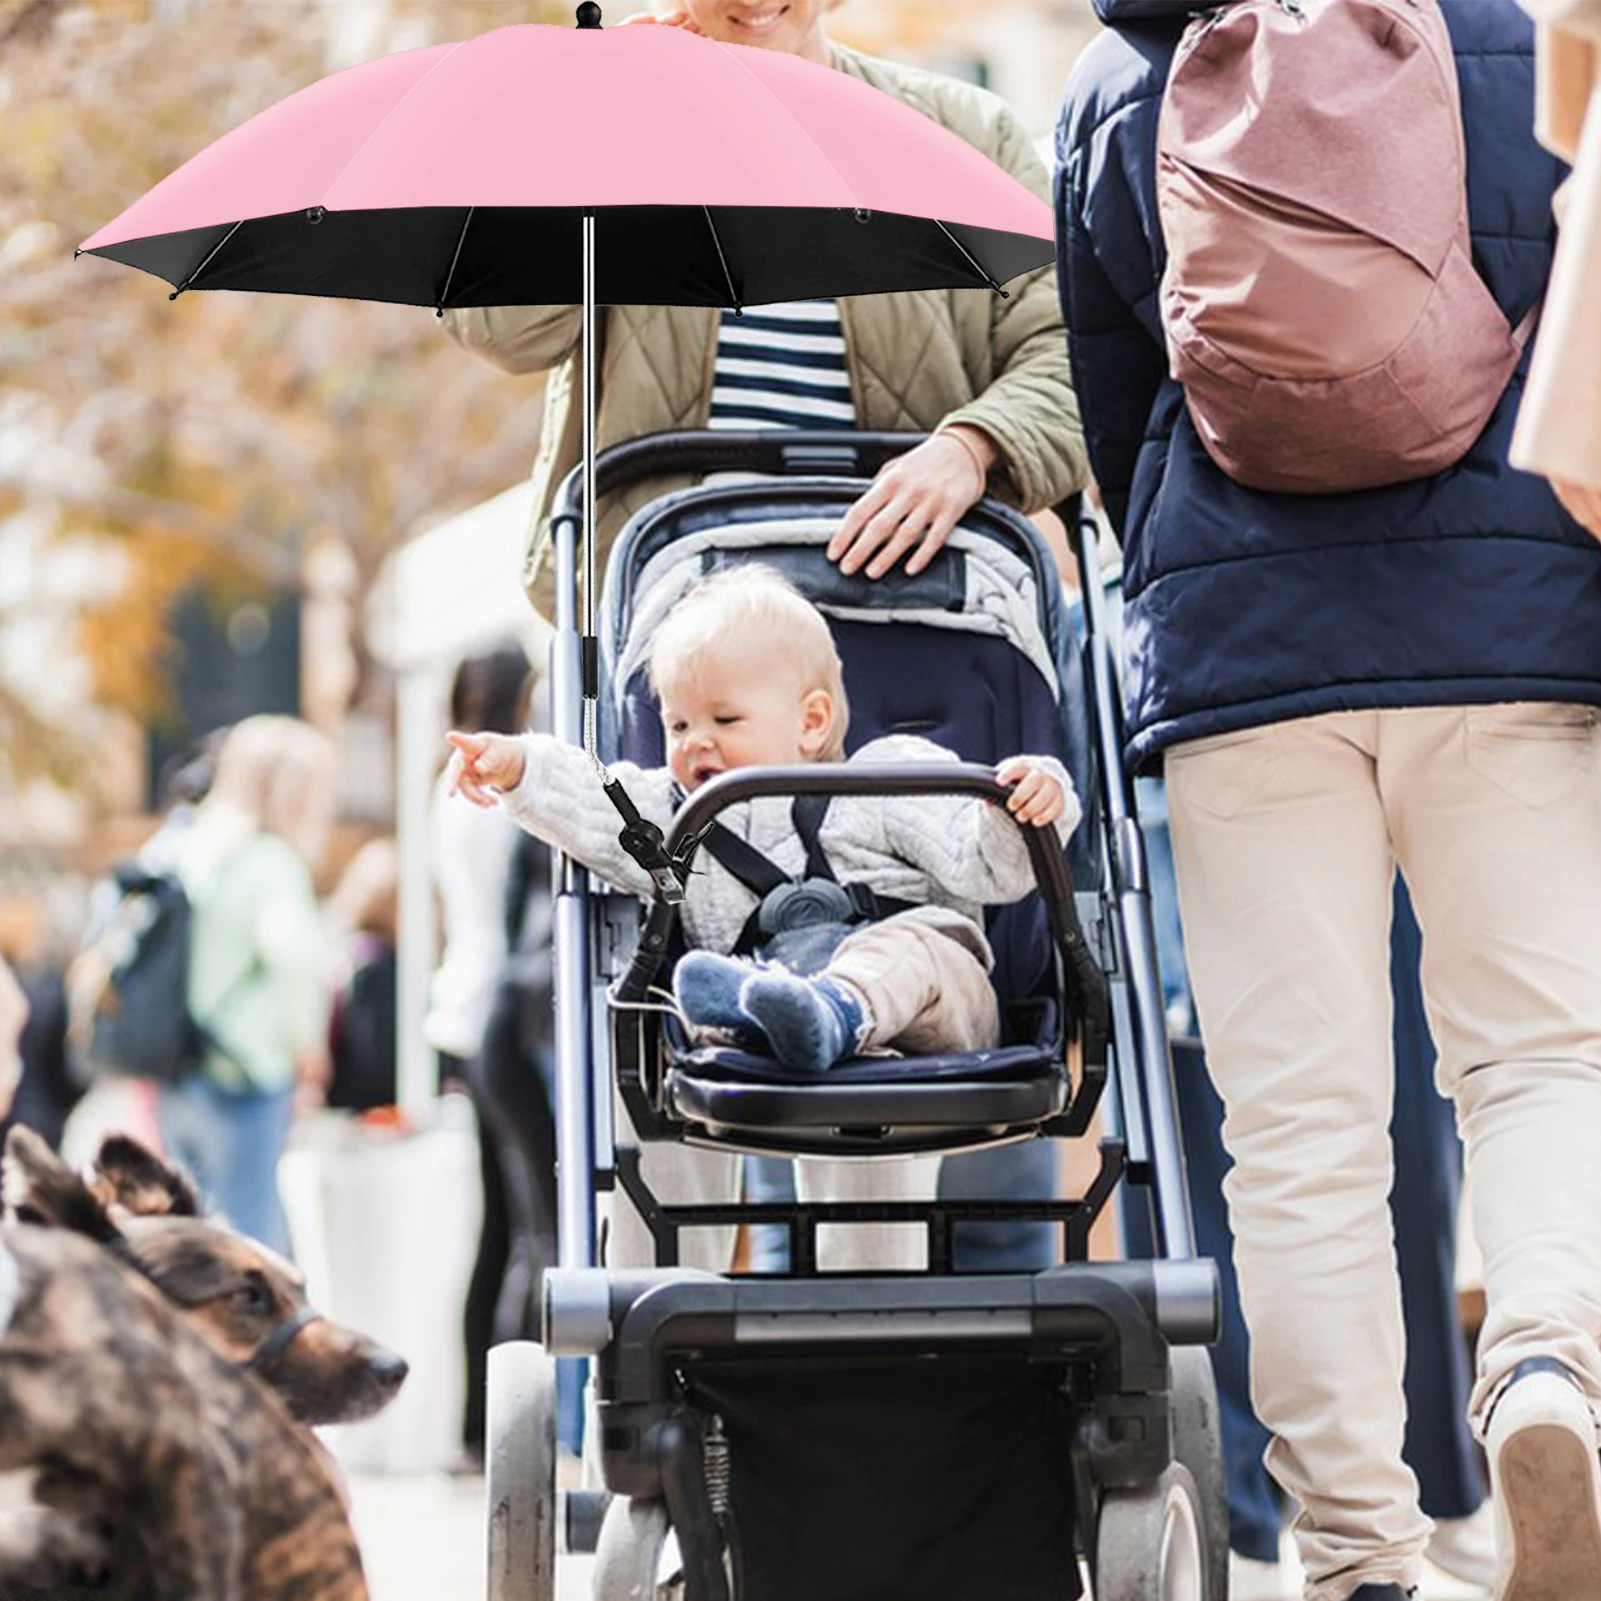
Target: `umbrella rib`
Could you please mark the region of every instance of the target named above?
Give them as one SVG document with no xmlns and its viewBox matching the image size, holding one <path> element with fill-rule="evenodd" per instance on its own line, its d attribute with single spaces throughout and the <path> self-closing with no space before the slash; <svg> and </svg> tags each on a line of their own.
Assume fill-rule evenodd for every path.
<svg viewBox="0 0 1601 1601">
<path fill-rule="evenodd" d="M 846 193 L 851 195 L 855 209 L 863 209 L 853 186 L 848 182 L 824 150 L 820 147 L 802 122 L 780 96 L 757 74 L 750 69 L 734 52 L 749 47 L 728 45 L 720 41 L 712 41 L 726 59 L 737 66 L 786 117 L 813 152 L 831 172 Z"/>
<path fill-rule="evenodd" d="M 476 207 L 469 205 L 442 291 L 436 304 L 436 317 L 442 318 L 445 306 L 464 244 L 465 238 Z"/>
<path fill-rule="evenodd" d="M 368 147 L 413 95 L 460 51 L 474 40 L 465 40 L 456 43 L 418 78 L 408 86 L 403 94 L 392 104 L 379 121 L 362 139 L 360 143 L 342 165 L 339 171 L 323 190 L 324 204 Z"/>
<path fill-rule="evenodd" d="M 186 290 L 191 287 L 196 280 L 223 247 L 229 241 L 242 225 L 244 218 L 234 223 L 230 229 L 207 254 L 199 264 L 169 296 L 169 301 L 174 301 Z"/>
<path fill-rule="evenodd" d="M 990 288 L 1004 299 L 1009 299 L 1010 295 L 976 259 L 942 221 L 933 218 L 937 227 L 951 242 L 979 275 L 983 278 Z"/>
<path fill-rule="evenodd" d="M 737 317 L 743 317 L 743 312 L 740 297 L 735 287 L 722 245 L 708 206 L 703 205 L 702 209 L 707 221 L 729 293 L 731 304 Z"/>
</svg>

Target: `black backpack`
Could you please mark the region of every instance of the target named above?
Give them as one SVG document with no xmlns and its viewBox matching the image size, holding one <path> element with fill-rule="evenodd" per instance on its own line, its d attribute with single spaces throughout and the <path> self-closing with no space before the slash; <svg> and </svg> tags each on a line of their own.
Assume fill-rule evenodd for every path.
<svg viewBox="0 0 1601 1601">
<path fill-rule="evenodd" d="M 193 907 L 175 872 L 151 870 L 134 861 L 114 867 L 112 874 L 118 897 L 113 911 L 75 957 L 68 978 L 70 1033 L 89 1077 L 109 1073 L 172 1085 L 182 1082 L 198 1069 L 213 1041 L 189 1013 L 187 994 Z"/>
</svg>

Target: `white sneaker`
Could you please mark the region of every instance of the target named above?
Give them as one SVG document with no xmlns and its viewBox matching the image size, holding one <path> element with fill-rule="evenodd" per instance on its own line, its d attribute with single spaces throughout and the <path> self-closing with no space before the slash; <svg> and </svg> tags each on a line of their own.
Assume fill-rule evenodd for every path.
<svg viewBox="0 0 1601 1601">
<path fill-rule="evenodd" d="M 1488 1594 L 1494 1586 L 1497 1570 L 1497 1554 L 1493 1505 L 1487 1500 L 1473 1513 L 1465 1517 L 1437 1520 L 1424 1554 L 1426 1561 L 1443 1573 Z"/>
<path fill-rule="evenodd" d="M 1521 1366 L 1494 1406 L 1486 1437 L 1495 1509 L 1495 1538 L 1501 1556 L 1496 1593 L 1498 1601 L 1601 1601 L 1601 1462 L 1598 1458 L 1595 1422 L 1588 1401 L 1573 1381 L 1551 1363 L 1536 1359 Z"/>
<path fill-rule="evenodd" d="M 1264 1562 L 1248 1558 L 1231 1551 L 1229 1555 L 1229 1601 L 1290 1601 L 1290 1592 L 1282 1564 L 1278 1562 Z"/>
</svg>

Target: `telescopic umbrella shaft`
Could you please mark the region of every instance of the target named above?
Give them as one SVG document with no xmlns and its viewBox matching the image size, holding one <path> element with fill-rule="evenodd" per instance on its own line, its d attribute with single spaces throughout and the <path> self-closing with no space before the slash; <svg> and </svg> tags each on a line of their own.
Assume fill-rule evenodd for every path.
<svg viewBox="0 0 1601 1601">
<path fill-rule="evenodd" d="M 594 212 L 586 212 L 582 220 L 582 340 L 583 422 L 582 427 L 584 568 L 581 651 L 585 710 L 584 746 L 598 765 L 595 720 L 598 691 L 598 646 L 595 615 L 597 534 L 595 480 L 597 375 L 596 371 L 595 224 Z"/>
</svg>

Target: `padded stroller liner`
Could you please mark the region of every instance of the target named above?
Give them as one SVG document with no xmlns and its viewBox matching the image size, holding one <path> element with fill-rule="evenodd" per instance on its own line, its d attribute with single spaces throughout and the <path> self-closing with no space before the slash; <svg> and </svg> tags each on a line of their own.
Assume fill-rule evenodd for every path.
<svg viewBox="0 0 1601 1601">
<path fill-rule="evenodd" d="M 696 1364 L 687 1377 L 696 1402 L 721 1414 L 729 1437 L 732 1507 L 742 1559 L 741 1601 L 1074 1601 L 1080 1592 L 1075 1554 L 1069 1404 L 1060 1392 L 1061 1370 L 1013 1358 L 952 1356 L 909 1362 L 903 1357 L 816 1361 L 785 1359 Z"/>
<path fill-rule="evenodd" d="M 1027 1082 L 1059 1073 L 1061 1064 L 1037 1046 L 1014 1046 L 979 1052 L 910 1057 L 869 1057 L 847 1059 L 816 1075 L 799 1074 L 766 1055 L 756 1055 L 725 1048 L 699 1049 L 676 1059 L 675 1067 L 701 1080 L 723 1084 L 754 1084 L 816 1089 L 854 1085 L 891 1085 L 971 1082 L 989 1084 Z"/>
</svg>

